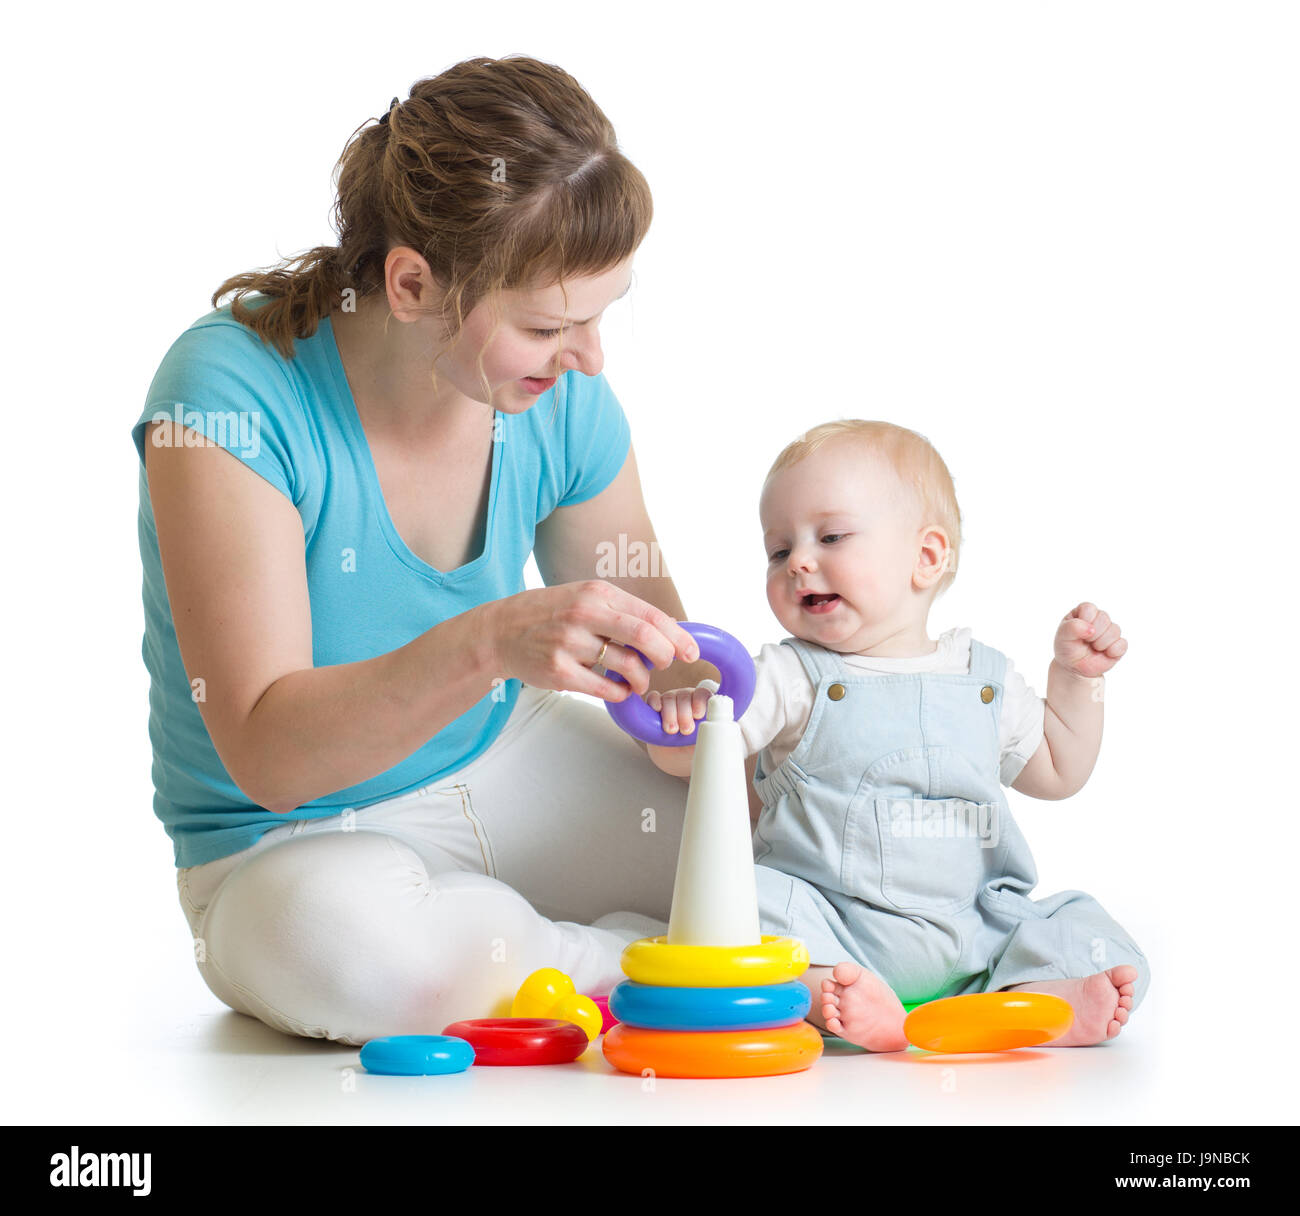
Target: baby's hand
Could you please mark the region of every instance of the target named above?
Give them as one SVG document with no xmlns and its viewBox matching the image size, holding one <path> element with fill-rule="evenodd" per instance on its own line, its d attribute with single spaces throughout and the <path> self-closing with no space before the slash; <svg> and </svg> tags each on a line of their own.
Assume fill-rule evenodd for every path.
<svg viewBox="0 0 1300 1216">
<path fill-rule="evenodd" d="M 1060 623 L 1054 640 L 1055 660 L 1068 670 L 1086 677 L 1098 677 L 1109 671 L 1127 651 L 1128 643 L 1121 636 L 1120 627 L 1111 621 L 1108 615 L 1089 602 L 1083 602 L 1071 611 Z"/>
<path fill-rule="evenodd" d="M 661 726 L 666 733 L 673 734 L 679 731 L 684 735 L 694 733 L 694 720 L 704 718 L 711 691 L 706 687 L 674 689 L 662 694 L 654 690 L 647 693 L 645 699 L 652 709 L 661 714 Z"/>
</svg>

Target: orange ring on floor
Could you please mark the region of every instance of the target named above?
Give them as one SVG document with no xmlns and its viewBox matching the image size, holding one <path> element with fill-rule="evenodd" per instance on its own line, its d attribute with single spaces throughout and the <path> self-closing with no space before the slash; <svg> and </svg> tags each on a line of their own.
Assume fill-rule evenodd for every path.
<svg viewBox="0 0 1300 1216">
<path fill-rule="evenodd" d="M 718 1032 L 678 1032 L 651 1030 L 620 1023 L 607 1032 L 603 1040 L 603 1053 L 610 1064 L 620 1071 L 642 1075 L 649 1069 L 655 1076 L 687 1078 L 726 1078 L 785 1074 L 808 1069 L 823 1053 L 822 1039 L 816 1028 L 804 1020 L 774 1029 Z"/>
<path fill-rule="evenodd" d="M 1039 1045 L 1061 1037 L 1070 1029 L 1074 1018 L 1073 1009 L 1067 1001 L 1055 995 L 1030 991 L 1000 991 L 945 998 L 917 1006 L 904 1020 L 904 1035 L 912 1045 L 929 1051 L 951 1053 L 994 1052 Z"/>
</svg>

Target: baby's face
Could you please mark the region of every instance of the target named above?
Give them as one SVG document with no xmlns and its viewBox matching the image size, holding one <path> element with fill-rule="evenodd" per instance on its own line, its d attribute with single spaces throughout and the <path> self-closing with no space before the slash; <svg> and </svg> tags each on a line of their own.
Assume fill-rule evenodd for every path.
<svg viewBox="0 0 1300 1216">
<path fill-rule="evenodd" d="M 772 477 L 759 502 L 767 560 L 767 595 L 774 614 L 790 634 L 844 653 L 863 651 L 924 620 L 926 601 L 914 592 L 912 578 L 918 559 L 921 531 L 918 507 L 890 464 L 859 443 L 841 439 L 827 442 L 809 457 Z"/>
</svg>

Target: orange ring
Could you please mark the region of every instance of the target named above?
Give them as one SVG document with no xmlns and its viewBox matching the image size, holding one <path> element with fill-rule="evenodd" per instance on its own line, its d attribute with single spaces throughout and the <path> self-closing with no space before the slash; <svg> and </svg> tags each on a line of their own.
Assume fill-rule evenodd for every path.
<svg viewBox="0 0 1300 1216">
<path fill-rule="evenodd" d="M 823 1053 L 822 1037 L 810 1023 L 801 1021 L 773 1029 L 718 1032 L 677 1032 L 653 1030 L 618 1023 L 603 1038 L 603 1053 L 610 1064 L 624 1073 L 643 1074 L 648 1069 L 656 1076 L 690 1078 L 723 1078 L 785 1074 L 808 1069 Z"/>
<path fill-rule="evenodd" d="M 1073 1009 L 1067 1001 L 1052 994 L 1027 991 L 1000 991 L 945 998 L 917 1006 L 905 1019 L 903 1030 L 908 1042 L 928 1051 L 951 1053 L 997 1052 L 1042 1044 L 1063 1036 L 1073 1023 Z"/>
</svg>

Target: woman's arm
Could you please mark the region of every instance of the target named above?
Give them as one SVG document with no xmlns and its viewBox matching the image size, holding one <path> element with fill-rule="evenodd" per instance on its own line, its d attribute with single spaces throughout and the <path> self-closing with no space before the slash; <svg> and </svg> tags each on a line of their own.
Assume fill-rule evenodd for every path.
<svg viewBox="0 0 1300 1216">
<path fill-rule="evenodd" d="M 302 522 L 291 502 L 238 459 L 209 441 L 186 447 L 177 433 L 171 446 L 156 446 L 151 438 L 160 421 L 151 427 L 144 460 L 167 592 L 183 663 L 192 686 L 202 679 L 199 711 L 220 759 L 236 785 L 256 804 L 279 813 L 368 779 L 401 762 L 490 691 L 495 666 L 490 633 L 480 618 L 488 604 L 437 625 L 401 648 L 369 660 L 314 668 Z"/>
<path fill-rule="evenodd" d="M 663 560 L 643 496 L 634 451 L 631 445 L 621 471 L 604 490 L 585 502 L 558 508 L 536 526 L 534 552 L 539 572 L 548 587 L 598 577 L 660 609 L 675 620 L 687 619 L 682 602 Z M 697 684 L 702 678 L 720 679 L 713 665 L 701 660 L 694 663 L 676 662 L 668 668 L 657 668 L 650 673 L 650 688 L 658 690 Z"/>
<path fill-rule="evenodd" d="M 666 573 L 645 503 L 634 452 L 631 445 L 623 468 L 606 489 L 585 502 L 557 509 L 536 528 L 534 552 L 541 576 L 548 586 L 591 577 L 600 577 L 663 610 L 675 620 L 688 619 L 672 579 Z M 704 679 L 720 680 L 716 667 L 702 660 L 689 664 L 679 660 L 667 668 L 657 668 L 650 673 L 650 687 L 661 692 L 678 687 L 693 687 Z M 695 748 L 655 748 L 655 763 L 666 772 L 688 779 Z M 763 805 L 752 784 L 757 755 L 747 758 L 745 772 L 752 823 Z M 629 554 L 627 569 L 607 570 L 604 560 L 611 555 Z M 643 751 L 650 752 L 647 745 L 638 741 Z"/>
</svg>

